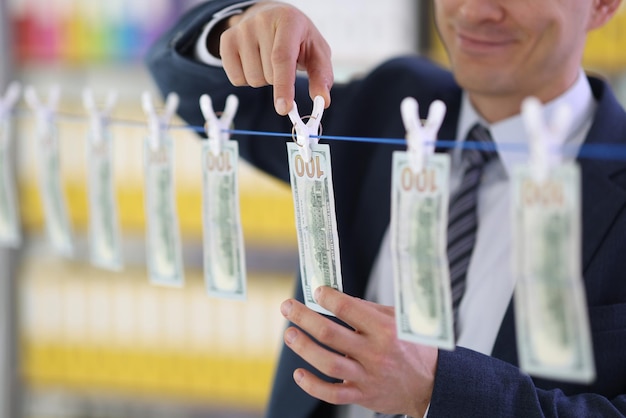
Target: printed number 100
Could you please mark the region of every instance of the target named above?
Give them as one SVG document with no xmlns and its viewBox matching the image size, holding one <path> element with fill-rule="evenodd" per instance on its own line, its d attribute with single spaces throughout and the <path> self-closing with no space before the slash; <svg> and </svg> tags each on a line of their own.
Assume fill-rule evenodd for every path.
<svg viewBox="0 0 626 418">
<path fill-rule="evenodd" d="M 206 164 L 207 170 L 211 171 L 226 172 L 230 172 L 232 169 L 231 161 L 230 157 L 230 153 L 225 152 L 221 152 L 219 155 L 215 156 L 212 152 L 208 152 L 206 156 Z"/>
<path fill-rule="evenodd" d="M 322 169 L 320 158 L 319 156 L 312 157 L 310 161 L 305 163 L 305 162 L 301 155 L 297 154 L 295 157 L 295 169 L 297 177 L 303 177 L 305 176 L 312 179 L 319 179 L 323 178 L 325 173 Z"/>
<path fill-rule="evenodd" d="M 405 167 L 402 171 L 400 181 L 401 187 L 406 191 L 415 191 L 423 193 L 425 192 L 430 193 L 435 193 L 439 190 L 437 182 L 437 174 L 435 170 L 431 169 L 427 169 L 423 170 L 419 173 L 414 173 L 409 167 Z"/>
</svg>

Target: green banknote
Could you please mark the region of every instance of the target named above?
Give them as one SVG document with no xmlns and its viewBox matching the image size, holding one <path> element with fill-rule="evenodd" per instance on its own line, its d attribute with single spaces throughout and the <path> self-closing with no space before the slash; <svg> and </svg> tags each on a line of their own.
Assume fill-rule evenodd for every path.
<svg viewBox="0 0 626 418">
<path fill-rule="evenodd" d="M 144 143 L 145 167 L 145 205 L 147 225 L 147 255 L 150 280 L 153 284 L 171 286 L 182 286 L 184 282 L 184 275 L 182 263 L 182 253 L 178 220 L 175 204 L 175 193 L 173 173 L 173 151 L 172 140 L 168 137 L 164 137 L 158 149 L 152 149 L 151 140 L 147 137 Z"/>
<path fill-rule="evenodd" d="M 11 164 L 11 158 L 10 154 L 12 141 L 11 140 L 11 119 L 7 118 L 0 118 L 0 245 L 16 248 L 21 244 L 21 235 L 19 215 L 17 204 L 16 186 L 14 180 Z"/>
<path fill-rule="evenodd" d="M 235 299 L 246 299 L 246 282 L 245 255 L 241 223 L 240 219 L 237 166 L 239 154 L 237 141 L 226 141 L 221 144 L 220 154 L 213 154 L 209 139 L 203 144 L 202 153 L 203 182 L 204 272 L 205 281 L 208 293 L 212 296 Z"/>
<path fill-rule="evenodd" d="M 450 164 L 448 155 L 438 154 L 430 156 L 420 172 L 414 172 L 407 152 L 397 151 L 393 156 L 391 224 L 390 228 L 395 294 L 396 321 L 399 338 L 419 343 L 453 350 L 455 343 L 454 338 L 449 275 L 446 251 L 446 234 L 448 214 L 449 176 Z"/>
<path fill-rule="evenodd" d="M 51 126 L 45 131 L 39 130 L 37 145 L 38 150 L 39 182 L 44 211 L 47 234 L 54 250 L 59 254 L 66 257 L 73 257 L 74 247 L 70 222 L 61 180 L 58 140 L 55 127 Z"/>
<path fill-rule="evenodd" d="M 123 264 L 120 231 L 113 183 L 112 156 L 112 142 L 109 132 L 103 132 L 102 141 L 96 144 L 90 137 L 87 142 L 88 174 L 88 190 L 90 217 L 89 221 L 90 243 L 90 259 L 94 265 L 116 271 L 122 270 Z"/>
<path fill-rule="evenodd" d="M 296 221 L 300 263 L 300 269 L 305 302 L 307 306 L 318 312 L 333 315 L 317 304 L 313 296 L 314 290 L 320 286 L 329 286 L 343 292 L 338 236 L 335 212 L 334 193 L 331 168 L 330 149 L 327 144 L 311 144 L 312 156 L 310 161 L 305 161 L 300 152 L 300 147 L 295 143 L 287 143 L 291 183 Z"/>
<path fill-rule="evenodd" d="M 595 378 L 595 371 L 583 282 L 581 273 L 580 190 L 580 176 L 578 166 L 572 162 L 553 169 L 548 178 L 541 182 L 535 181 L 528 166 L 519 166 L 514 172 L 512 188 L 513 226 L 513 263 L 516 280 L 515 304 L 516 312 L 518 348 L 521 368 L 528 373 L 538 376 L 575 382 L 589 382 Z"/>
</svg>

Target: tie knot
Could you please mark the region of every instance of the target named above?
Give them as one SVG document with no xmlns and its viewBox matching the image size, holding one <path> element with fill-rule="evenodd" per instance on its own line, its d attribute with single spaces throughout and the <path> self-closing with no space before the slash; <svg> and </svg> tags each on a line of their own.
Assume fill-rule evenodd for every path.
<svg viewBox="0 0 626 418">
<path fill-rule="evenodd" d="M 489 131 L 483 124 L 476 123 L 469 132 L 466 139 L 466 143 L 474 143 L 468 148 L 464 149 L 463 154 L 463 158 L 467 160 L 471 166 L 484 165 L 497 156 L 497 154 L 493 148 L 493 140 Z"/>
</svg>

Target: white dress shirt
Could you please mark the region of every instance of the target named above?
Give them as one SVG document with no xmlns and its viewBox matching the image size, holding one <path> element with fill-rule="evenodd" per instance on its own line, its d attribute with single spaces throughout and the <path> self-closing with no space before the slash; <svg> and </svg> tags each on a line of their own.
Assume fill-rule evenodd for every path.
<svg viewBox="0 0 626 418">
<path fill-rule="evenodd" d="M 207 47 L 207 38 L 212 29 L 220 22 L 234 15 L 240 14 L 248 7 L 257 2 L 257 0 L 253 0 L 251 1 L 244 1 L 230 6 L 214 14 L 212 19 L 204 26 L 203 30 L 198 39 L 195 46 L 195 56 L 197 60 L 206 64 L 216 66 L 223 66 L 220 58 L 215 56 L 210 53 Z"/>
</svg>

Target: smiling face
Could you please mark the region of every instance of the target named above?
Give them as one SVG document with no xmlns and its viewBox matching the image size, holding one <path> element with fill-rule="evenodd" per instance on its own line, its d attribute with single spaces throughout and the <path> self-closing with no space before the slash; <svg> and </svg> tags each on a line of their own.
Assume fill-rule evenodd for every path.
<svg viewBox="0 0 626 418">
<path fill-rule="evenodd" d="M 434 0 L 436 24 L 449 56 L 453 72 L 458 83 L 467 90 L 474 104 L 487 120 L 493 122 L 518 113 L 520 104 L 525 97 L 532 95 L 545 102 L 557 97 L 575 82 L 580 67 L 587 31 L 600 26 L 608 20 L 619 4 L 619 0 Z"/>
</svg>

